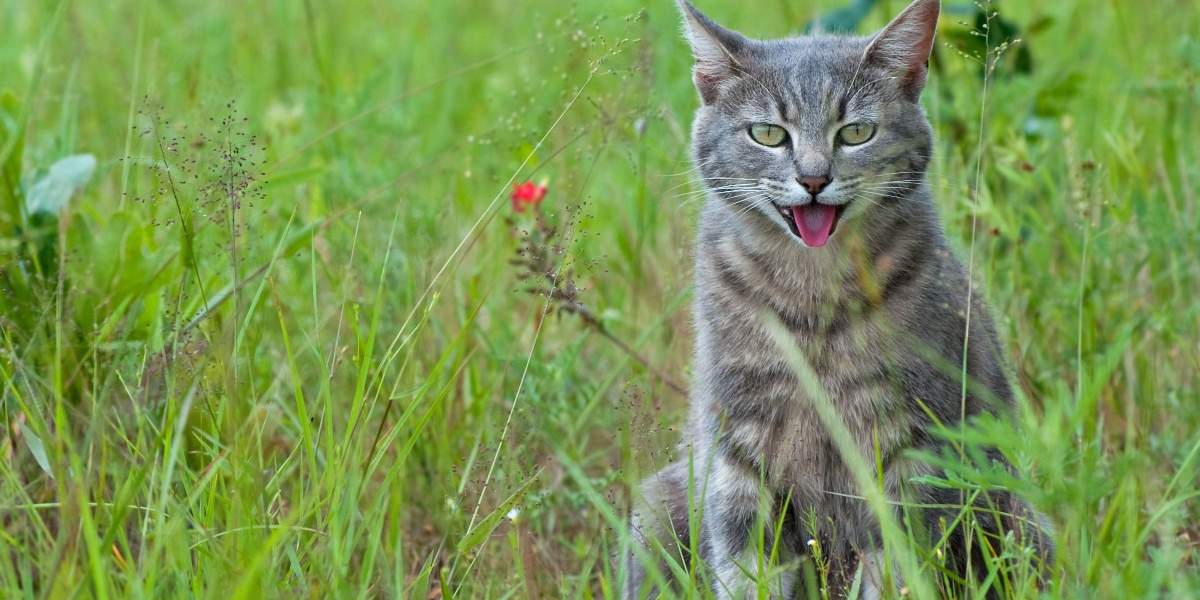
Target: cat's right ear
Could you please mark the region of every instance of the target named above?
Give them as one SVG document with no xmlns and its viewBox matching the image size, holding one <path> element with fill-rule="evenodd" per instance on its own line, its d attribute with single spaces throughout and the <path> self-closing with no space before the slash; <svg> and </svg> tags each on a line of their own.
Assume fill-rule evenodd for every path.
<svg viewBox="0 0 1200 600">
<path fill-rule="evenodd" d="M 864 54 L 863 61 L 874 64 L 892 73 L 903 92 L 915 102 L 925 84 L 928 71 L 928 63 L 933 46 L 940 10 L 940 0 L 913 0 L 911 4 L 874 37 Z"/>
<path fill-rule="evenodd" d="M 694 82 L 704 104 L 711 104 L 716 101 L 722 90 L 748 71 L 738 56 L 743 54 L 749 42 L 744 36 L 718 25 L 698 10 L 688 0 L 676 0 L 683 17 L 685 34 L 691 46 L 695 62 L 693 73 Z"/>
</svg>

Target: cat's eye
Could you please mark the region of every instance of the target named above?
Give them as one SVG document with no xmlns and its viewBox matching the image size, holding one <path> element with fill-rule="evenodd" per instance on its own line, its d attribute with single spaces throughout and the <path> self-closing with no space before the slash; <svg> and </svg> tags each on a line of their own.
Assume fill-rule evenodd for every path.
<svg viewBox="0 0 1200 600">
<path fill-rule="evenodd" d="M 873 136 L 875 132 L 875 127 L 868 123 L 852 123 L 841 128 L 838 133 L 838 137 L 841 142 L 846 145 L 860 145 L 870 140 Z"/>
<path fill-rule="evenodd" d="M 787 141 L 787 135 L 786 130 L 782 127 L 775 125 L 763 123 L 750 125 L 749 132 L 750 137 L 756 142 L 762 145 L 770 147 L 779 147 Z"/>
</svg>

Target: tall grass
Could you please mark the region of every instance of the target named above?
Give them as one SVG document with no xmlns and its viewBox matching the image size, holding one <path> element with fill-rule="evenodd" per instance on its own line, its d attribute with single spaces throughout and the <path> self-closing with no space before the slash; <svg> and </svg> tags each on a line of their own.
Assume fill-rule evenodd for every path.
<svg viewBox="0 0 1200 600">
<path fill-rule="evenodd" d="M 592 597 L 613 595 L 620 576 L 608 558 L 628 539 L 620 528 L 633 484 L 672 458 L 686 403 L 660 376 L 689 379 L 691 234 L 697 207 L 687 159 L 688 122 L 696 101 L 672 3 L 374 3 L 344 2 L 166 3 L 2 2 L 0 153 L 0 382 L 4 427 L 0 435 L 0 595 L 7 597 Z M 1144 4 L 1007 0 L 995 4 L 1016 27 L 1032 68 L 1024 71 L 1015 52 L 1003 56 L 985 91 L 978 63 L 940 46 L 925 101 L 939 139 L 931 179 L 947 228 L 973 263 L 977 289 L 993 304 L 1023 396 L 1016 419 L 947 432 L 965 447 L 993 444 L 1018 467 L 1019 477 L 993 471 L 970 457 L 941 457 L 946 484 L 1014 488 L 1050 515 L 1059 552 L 1045 595 L 1056 597 L 1190 597 L 1199 586 L 1200 350 L 1197 122 L 1200 14 L 1184 0 Z M 580 287 L 578 299 L 626 349 L 524 287 L 510 260 L 534 221 L 508 206 L 512 182 L 550 179 L 544 212 L 561 231 L 559 265 Z M 60 157 L 95 154 L 99 169 L 56 219 L 37 221 L 19 209 L 25 191 Z M 725 24 L 766 37 L 795 31 L 834 1 L 803 4 L 765 2 L 704 6 Z M 952 9 L 943 21 L 942 40 L 963 47 L 978 24 Z M 936 555 L 911 546 L 912 565 L 937 585 Z M 1028 576 L 1004 572 L 1010 597 L 1039 595 Z M 879 26 L 901 3 L 882 2 L 860 29 Z M 704 565 L 681 565 L 701 584 Z"/>
</svg>

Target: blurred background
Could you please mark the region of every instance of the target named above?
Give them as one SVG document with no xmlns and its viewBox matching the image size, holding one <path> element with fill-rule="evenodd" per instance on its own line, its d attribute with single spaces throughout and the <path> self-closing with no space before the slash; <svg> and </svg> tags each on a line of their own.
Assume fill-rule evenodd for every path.
<svg viewBox="0 0 1200 600">
<path fill-rule="evenodd" d="M 673 2 L 247 0 L 240 2 L 5 0 L 0 9 L 0 418 L 0 595 L 8 597 L 609 597 L 619 577 L 608 558 L 621 547 L 630 487 L 675 455 L 690 376 L 691 235 L 702 199 L 688 159 L 688 133 L 697 98 L 690 81 L 690 59 Z M 1015 486 L 1052 518 L 1060 551 L 1047 594 L 1057 597 L 1187 597 L 1199 590 L 1200 336 L 1199 120 L 1200 12 L 1193 1 L 946 2 L 924 103 L 938 137 L 930 180 L 947 230 L 992 303 L 1024 401 L 1014 422 L 971 432 L 972 441 L 999 446 L 1022 472 Z M 796 34 L 815 27 L 868 35 L 905 6 L 900 0 L 707 1 L 698 6 L 720 23 L 760 38 Z M 965 463 L 950 477 L 966 486 L 991 482 L 995 474 Z M 1029 583 L 1004 588 L 1007 597 L 1037 597 Z"/>
</svg>

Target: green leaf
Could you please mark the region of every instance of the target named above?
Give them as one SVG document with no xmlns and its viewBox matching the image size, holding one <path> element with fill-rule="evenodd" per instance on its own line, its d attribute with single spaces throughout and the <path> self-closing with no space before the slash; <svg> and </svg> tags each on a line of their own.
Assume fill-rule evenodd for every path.
<svg viewBox="0 0 1200 600">
<path fill-rule="evenodd" d="M 506 516 L 511 509 L 522 499 L 528 490 L 537 479 L 540 474 L 540 470 L 523 483 L 505 500 L 485 517 L 461 539 L 457 547 L 457 552 L 464 555 L 477 547 L 488 537 L 492 534 L 499 524 L 502 517 Z"/>
<path fill-rule="evenodd" d="M 45 447 L 40 437 L 24 423 L 21 423 L 20 428 L 23 439 L 27 447 L 34 457 L 36 462 L 43 471 L 52 478 L 54 477 L 45 449 Z"/>
<path fill-rule="evenodd" d="M 71 197 L 84 187 L 90 179 L 96 168 L 97 162 L 95 157 L 89 153 L 65 157 L 54 163 L 45 175 L 30 187 L 27 197 L 26 212 L 30 215 L 44 214 L 58 216 L 67 205 Z"/>
</svg>

